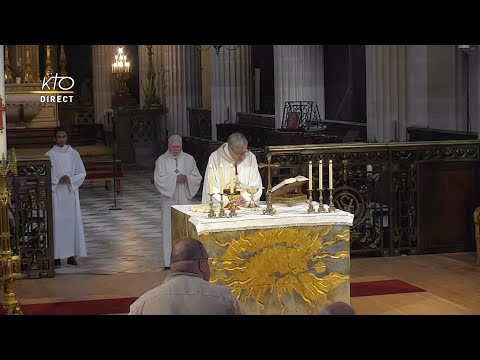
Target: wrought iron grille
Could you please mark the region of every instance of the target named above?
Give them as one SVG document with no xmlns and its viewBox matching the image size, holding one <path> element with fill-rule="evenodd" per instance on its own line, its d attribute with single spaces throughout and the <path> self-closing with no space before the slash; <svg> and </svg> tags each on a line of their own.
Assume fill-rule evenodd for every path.
<svg viewBox="0 0 480 360">
<path fill-rule="evenodd" d="M 18 176 L 9 176 L 8 180 L 11 197 L 10 215 L 11 243 L 14 253 L 21 256 L 21 271 L 29 278 L 54 277 L 53 262 L 53 234 L 52 219 L 51 170 L 49 159 L 39 160 L 18 160 Z"/>
<path fill-rule="evenodd" d="M 361 256 L 417 254 L 419 250 L 418 237 L 417 180 L 417 166 L 419 162 L 433 160 L 479 160 L 479 144 L 477 140 L 469 143 L 462 142 L 377 144 L 371 144 L 280 146 L 266 147 L 265 152 L 272 155 L 272 162 L 280 163 L 280 167 L 273 170 L 272 183 L 276 184 L 287 178 L 299 175 L 308 176 L 308 162 L 313 161 L 313 174 L 315 185 L 314 200 L 318 201 L 318 163 L 321 158 L 325 165 L 332 158 L 334 171 L 334 190 L 333 195 L 335 207 L 355 214 L 351 232 L 351 256 Z M 323 186 L 328 185 L 328 172 L 324 169 Z M 327 194 L 326 190 L 323 195 L 325 200 Z"/>
</svg>

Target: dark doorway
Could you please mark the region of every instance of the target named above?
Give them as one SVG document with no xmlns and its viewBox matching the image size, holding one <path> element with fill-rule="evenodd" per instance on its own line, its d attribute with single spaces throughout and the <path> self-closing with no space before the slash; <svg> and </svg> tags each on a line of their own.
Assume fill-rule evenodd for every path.
<svg viewBox="0 0 480 360">
<path fill-rule="evenodd" d="M 325 97 L 325 116 L 327 120 L 336 120 L 362 123 L 366 123 L 366 68 L 365 45 L 324 45 L 324 75 Z"/>
<path fill-rule="evenodd" d="M 253 65 L 256 70 L 256 73 L 260 75 L 260 97 L 256 112 L 266 114 L 274 114 L 275 110 L 274 93 L 274 68 L 273 45 L 253 45 Z M 259 95 L 254 93 L 254 97 Z M 255 105 L 255 98 L 254 103 Z"/>
</svg>

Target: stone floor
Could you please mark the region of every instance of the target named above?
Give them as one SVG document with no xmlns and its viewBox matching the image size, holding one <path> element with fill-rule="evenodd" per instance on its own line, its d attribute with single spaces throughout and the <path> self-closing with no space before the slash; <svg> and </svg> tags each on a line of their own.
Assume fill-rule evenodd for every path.
<svg viewBox="0 0 480 360">
<path fill-rule="evenodd" d="M 164 267 L 159 195 L 151 180 L 154 174 L 143 171 L 131 171 L 125 173 L 125 192 L 116 199 L 116 207 L 123 210 L 109 210 L 115 203 L 113 191 L 107 191 L 102 187 L 89 185 L 80 187 L 80 198 L 87 249 L 87 258 L 78 258 L 78 266 L 67 265 L 63 260 L 63 265 L 55 270 L 57 275 L 74 274 L 107 274 L 158 271 L 162 271 Z"/>
</svg>

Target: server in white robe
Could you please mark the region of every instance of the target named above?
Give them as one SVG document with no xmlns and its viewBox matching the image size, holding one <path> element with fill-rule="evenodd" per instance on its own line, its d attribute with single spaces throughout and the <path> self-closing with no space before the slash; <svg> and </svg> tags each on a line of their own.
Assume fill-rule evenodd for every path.
<svg viewBox="0 0 480 360">
<path fill-rule="evenodd" d="M 182 138 L 177 135 L 172 135 L 168 141 L 168 150 L 157 159 L 155 164 L 154 181 L 156 187 L 160 194 L 161 198 L 162 233 L 163 243 L 165 269 L 170 267 L 170 258 L 172 249 L 171 224 L 171 205 L 184 205 L 189 204 L 200 188 L 202 177 L 198 170 L 195 160 L 192 156 L 182 151 Z"/>
<path fill-rule="evenodd" d="M 73 265 L 77 265 L 76 257 L 86 257 L 86 246 L 79 197 L 79 188 L 83 183 L 86 176 L 84 165 L 78 152 L 69 145 L 66 144 L 68 138 L 65 129 L 57 126 L 54 130 L 56 144 L 45 154 L 50 158 L 51 166 L 52 201 L 53 211 L 53 241 L 55 265 L 58 266 L 61 264 L 61 259 L 67 259 L 67 263 Z"/>
<path fill-rule="evenodd" d="M 202 197 L 202 204 L 208 204 L 210 199 L 208 194 L 209 190 L 209 182 L 210 172 L 212 175 L 212 187 L 215 194 L 213 197 L 213 203 L 219 203 L 220 199 L 219 194 L 221 184 L 225 190 L 229 188 L 233 177 L 233 188 L 241 188 L 241 197 L 238 202 L 240 206 L 250 200 L 250 195 L 244 190 L 248 187 L 259 189 L 254 195 L 255 203 L 259 200 L 262 194 L 262 180 L 260 175 L 257 161 L 255 155 L 248 151 L 248 142 L 244 135 L 240 133 L 232 133 L 229 137 L 226 143 L 222 145 L 214 152 L 210 155 L 205 173 Z M 220 173 L 223 173 L 223 178 L 220 182 Z M 211 165 L 212 171 L 208 171 Z"/>
</svg>

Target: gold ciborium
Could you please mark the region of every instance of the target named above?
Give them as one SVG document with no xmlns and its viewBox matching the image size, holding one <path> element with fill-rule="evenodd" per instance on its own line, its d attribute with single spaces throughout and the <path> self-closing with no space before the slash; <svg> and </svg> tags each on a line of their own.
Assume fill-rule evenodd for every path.
<svg viewBox="0 0 480 360">
<path fill-rule="evenodd" d="M 245 188 L 245 190 L 249 195 L 250 193 L 250 202 L 247 208 L 258 208 L 259 206 L 255 203 L 254 196 L 258 191 L 260 189 L 253 187 L 252 187 Z"/>
<path fill-rule="evenodd" d="M 234 192 L 230 192 L 230 189 L 224 189 L 224 195 L 228 196 L 229 201 L 225 208 L 229 210 L 230 212 L 229 217 L 234 217 L 237 215 L 235 211 L 240 209 L 238 205 L 237 206 L 237 201 L 240 197 L 240 190 L 235 190 Z"/>
</svg>

